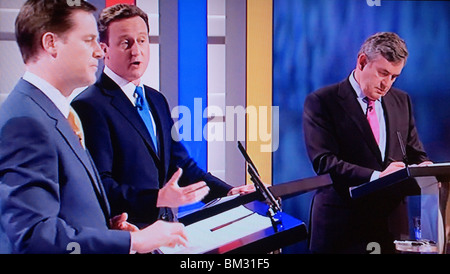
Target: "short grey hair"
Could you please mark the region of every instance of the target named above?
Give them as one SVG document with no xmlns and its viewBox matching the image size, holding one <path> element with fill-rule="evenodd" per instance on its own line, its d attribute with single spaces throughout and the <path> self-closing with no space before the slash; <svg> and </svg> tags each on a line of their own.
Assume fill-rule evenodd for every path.
<svg viewBox="0 0 450 274">
<path fill-rule="evenodd" d="M 392 63 L 397 63 L 401 61 L 405 63 L 409 54 L 406 45 L 405 41 L 401 38 L 395 33 L 391 32 L 378 32 L 368 38 L 362 45 L 358 54 L 358 58 L 361 54 L 365 54 L 368 58 L 369 61 L 371 61 L 375 58 L 377 54 L 381 54 L 386 60 Z"/>
</svg>

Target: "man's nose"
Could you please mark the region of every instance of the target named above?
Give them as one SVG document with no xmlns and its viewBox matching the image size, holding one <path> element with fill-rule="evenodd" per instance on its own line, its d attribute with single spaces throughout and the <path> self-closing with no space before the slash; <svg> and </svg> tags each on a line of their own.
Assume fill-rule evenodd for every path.
<svg viewBox="0 0 450 274">
<path fill-rule="evenodd" d="M 382 88 L 384 88 L 392 86 L 392 85 L 395 80 L 395 78 L 391 76 L 387 76 L 382 79 L 381 84 Z"/>
<path fill-rule="evenodd" d="M 93 58 L 99 59 L 103 58 L 105 54 L 104 53 L 99 43 L 97 41 L 95 44 L 93 56 L 95 57 Z"/>
<path fill-rule="evenodd" d="M 140 54 L 141 52 L 141 48 L 137 42 L 135 41 L 131 46 L 130 48 L 131 52 L 132 55 L 135 56 Z"/>
</svg>

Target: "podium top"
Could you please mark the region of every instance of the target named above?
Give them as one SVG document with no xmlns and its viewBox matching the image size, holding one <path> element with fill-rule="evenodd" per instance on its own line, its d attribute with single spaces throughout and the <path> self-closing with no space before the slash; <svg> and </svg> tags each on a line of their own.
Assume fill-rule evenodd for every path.
<svg viewBox="0 0 450 274">
<path fill-rule="evenodd" d="M 324 175 L 321 175 L 313 177 L 301 179 L 271 186 L 270 185 L 269 189 L 273 194 L 277 198 L 286 199 L 318 189 L 332 184 L 331 178 L 328 173 Z"/>
<path fill-rule="evenodd" d="M 353 187 L 349 187 L 350 197 L 354 199 L 362 197 L 369 195 L 386 188 L 391 187 L 406 181 L 412 178 L 432 176 L 447 180 L 450 178 L 450 163 L 438 163 L 425 166 L 411 165 L 407 167 L 395 172 L 376 180 L 362 184 L 358 186 Z"/>
<path fill-rule="evenodd" d="M 184 225 L 188 225 L 231 209 L 257 200 L 264 201 L 263 195 L 260 192 L 256 191 L 251 193 L 242 195 L 237 195 L 233 197 L 224 197 L 216 199 L 205 205 L 204 207 L 183 216 L 179 218 L 179 222 L 183 223 Z M 332 184 L 332 180 L 328 174 L 322 175 L 283 183 L 268 187 L 268 189 L 276 199 L 286 199 L 311 191 L 327 186 Z"/>
<path fill-rule="evenodd" d="M 174 247 L 176 248 L 160 247 L 159 252 L 166 254 L 220 254 L 227 253 L 250 254 L 263 254 L 292 244 L 307 239 L 307 231 L 305 223 L 283 212 L 280 213 L 280 217 L 282 229 L 275 230 L 269 217 L 265 216 L 269 205 L 259 201 L 254 201 L 244 206 L 242 205 L 220 213 L 214 216 L 199 221 L 186 226 L 186 232 L 189 242 L 187 247 Z"/>
<path fill-rule="evenodd" d="M 434 176 L 450 176 L 450 163 L 435 163 L 437 164 L 433 164 L 425 166 L 418 166 L 412 165 L 406 168 L 407 169 L 409 170 L 409 173 L 411 177 L 415 177 Z"/>
</svg>

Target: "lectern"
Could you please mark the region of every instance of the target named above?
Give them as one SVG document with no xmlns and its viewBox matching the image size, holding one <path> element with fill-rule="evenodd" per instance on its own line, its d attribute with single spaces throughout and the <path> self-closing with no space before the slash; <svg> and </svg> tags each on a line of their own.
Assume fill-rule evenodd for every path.
<svg viewBox="0 0 450 274">
<path fill-rule="evenodd" d="M 448 246 L 450 231 L 450 210 L 449 195 L 450 173 L 450 163 L 441 163 L 421 167 L 417 166 L 410 166 L 374 181 L 363 184 L 359 186 L 350 188 L 350 196 L 354 199 L 361 199 L 369 197 L 373 195 L 398 195 L 404 198 L 404 205 L 399 211 L 407 221 L 404 230 L 413 231 L 420 228 L 421 238 L 436 242 L 438 247 L 439 253 L 450 253 Z M 415 210 L 409 204 L 416 203 Z"/>
<path fill-rule="evenodd" d="M 257 191 L 250 194 L 219 198 L 200 208 L 187 213 L 178 220 L 184 224 L 191 243 L 187 248 L 161 248 L 160 253 L 171 254 L 177 253 L 186 254 L 231 254 L 235 253 L 244 254 L 264 254 L 298 242 L 307 239 L 307 229 L 305 223 L 283 212 L 277 212 L 275 221 L 268 214 L 270 206 L 261 192 Z M 285 199 L 332 184 L 329 174 L 314 177 L 302 179 L 271 186 L 266 189 L 278 200 Z"/>
<path fill-rule="evenodd" d="M 240 142 L 238 142 L 238 147 L 247 162 L 247 170 L 252 181 L 255 185 L 256 191 L 249 194 L 232 197 L 225 197 L 217 199 L 206 205 L 202 208 L 180 218 L 180 222 L 186 225 L 186 230 L 191 244 L 186 248 L 160 248 L 161 253 L 187 253 L 191 254 L 202 253 L 222 254 L 227 253 L 267 253 L 306 239 L 307 235 L 306 225 L 302 222 L 283 212 L 281 206 L 281 200 L 330 185 L 332 181 L 329 175 L 324 175 L 302 179 L 268 187 L 262 182 L 256 167 Z"/>
</svg>

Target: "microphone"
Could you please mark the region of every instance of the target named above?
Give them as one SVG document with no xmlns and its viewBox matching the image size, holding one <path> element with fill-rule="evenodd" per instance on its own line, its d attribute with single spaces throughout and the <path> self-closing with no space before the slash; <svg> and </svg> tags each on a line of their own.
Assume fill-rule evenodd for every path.
<svg viewBox="0 0 450 274">
<path fill-rule="evenodd" d="M 406 154 L 406 149 L 404 144 L 402 140 L 402 136 L 400 132 L 398 131 L 396 131 L 398 139 L 402 154 L 403 162 L 404 162 L 406 167 L 408 167 L 408 158 Z"/>
<path fill-rule="evenodd" d="M 238 147 L 241 153 L 245 159 L 248 164 L 252 167 L 258 176 L 259 176 L 259 173 L 256 167 L 251 159 L 247 153 L 245 149 L 240 141 L 238 141 Z"/>
<path fill-rule="evenodd" d="M 270 206 L 270 208 L 274 210 L 276 212 L 281 212 L 281 207 L 278 201 L 273 195 L 271 191 L 265 186 L 261 179 L 256 167 L 240 141 L 238 141 L 238 147 L 245 159 L 248 164 L 248 166 L 247 170 L 250 176 L 251 181 L 253 182 L 256 188 L 263 196 Z"/>
</svg>

